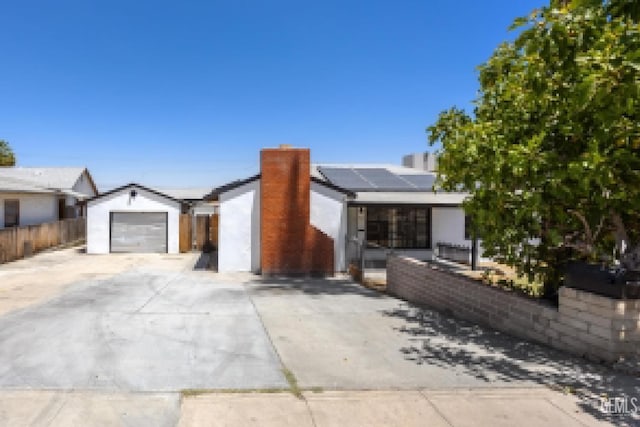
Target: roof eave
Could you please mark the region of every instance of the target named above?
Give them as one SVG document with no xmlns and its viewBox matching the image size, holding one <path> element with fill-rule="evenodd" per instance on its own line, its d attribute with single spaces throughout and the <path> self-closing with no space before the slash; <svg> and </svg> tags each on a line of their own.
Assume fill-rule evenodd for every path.
<svg viewBox="0 0 640 427">
<path fill-rule="evenodd" d="M 130 187 L 136 187 L 143 190 L 167 199 L 181 204 L 188 203 L 184 200 L 175 198 L 163 193 L 153 189 L 140 184 L 134 183 L 130 183 L 125 185 L 124 185 L 90 198 L 86 199 L 86 202 L 89 203 L 109 195 L 114 194 L 123 190 Z"/>
<path fill-rule="evenodd" d="M 261 178 L 261 174 L 257 174 L 250 177 L 244 179 L 236 180 L 221 186 L 215 188 L 208 194 L 204 196 L 203 201 L 218 201 L 220 195 L 250 183 Z"/>
<path fill-rule="evenodd" d="M 355 192 L 336 185 L 326 180 L 323 180 L 314 176 L 311 177 L 311 182 L 313 182 L 326 187 L 335 191 L 340 192 L 346 195 L 351 198 L 355 198 L 356 197 L 356 193 Z"/>
</svg>

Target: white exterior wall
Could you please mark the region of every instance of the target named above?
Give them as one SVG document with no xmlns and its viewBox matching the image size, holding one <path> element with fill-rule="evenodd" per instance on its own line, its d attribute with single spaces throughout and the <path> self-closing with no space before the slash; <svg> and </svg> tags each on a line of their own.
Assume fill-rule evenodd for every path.
<svg viewBox="0 0 640 427">
<path fill-rule="evenodd" d="M 22 226 L 34 225 L 56 221 L 58 220 L 58 196 L 51 194 L 8 193 L 0 193 L 0 228 L 4 228 L 4 200 L 19 200 L 19 225 Z"/>
<path fill-rule="evenodd" d="M 75 184 L 72 189 L 77 192 L 83 194 L 87 195 L 88 197 L 92 197 L 97 195 L 92 186 L 86 173 L 86 172 L 80 176 L 78 180 Z"/>
<path fill-rule="evenodd" d="M 472 243 L 471 239 L 465 239 L 465 214 L 463 208 L 459 207 L 434 207 L 432 210 L 432 246 L 435 251 L 438 242 L 449 243 L 471 247 Z M 481 243 L 479 240 L 478 247 L 479 257 L 484 260 Z"/>
<path fill-rule="evenodd" d="M 218 238 L 218 272 L 249 271 L 258 272 L 261 266 L 260 259 L 260 181 L 256 180 L 220 195 Z"/>
<path fill-rule="evenodd" d="M 137 187 L 132 186 L 110 195 L 88 202 L 87 221 L 87 253 L 98 254 L 104 254 L 109 253 L 110 245 L 110 212 L 164 212 L 168 213 L 167 233 L 168 237 L 167 245 L 168 253 L 175 254 L 179 253 L 179 227 L 180 203 L 160 196 Z M 130 197 L 130 189 L 134 189 L 138 193 L 134 199 Z"/>
<path fill-rule="evenodd" d="M 347 215 L 347 205 L 345 199 L 345 195 L 322 185 L 312 182 L 311 184 L 310 205 L 310 221 L 311 225 L 323 232 L 334 240 L 334 267 L 336 271 L 346 271 L 346 240 L 348 218 Z"/>
<path fill-rule="evenodd" d="M 93 197 L 98 195 L 91 183 L 88 175 L 85 171 L 79 178 L 75 184 L 72 189 L 78 193 L 85 194 L 88 198 Z M 78 200 L 74 197 L 69 196 L 66 201 L 67 206 L 75 206 L 75 210 L 76 216 L 80 216 L 82 211 L 80 206 L 76 206 Z M 86 217 L 86 211 L 85 214 Z"/>
</svg>

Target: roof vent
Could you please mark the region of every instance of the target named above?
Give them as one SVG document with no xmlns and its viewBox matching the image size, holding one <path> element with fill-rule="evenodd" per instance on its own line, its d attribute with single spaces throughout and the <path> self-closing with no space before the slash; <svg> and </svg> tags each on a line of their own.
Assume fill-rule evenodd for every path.
<svg viewBox="0 0 640 427">
<path fill-rule="evenodd" d="M 279 149 L 291 149 L 294 147 L 290 144 L 280 144 L 279 147 Z"/>
</svg>

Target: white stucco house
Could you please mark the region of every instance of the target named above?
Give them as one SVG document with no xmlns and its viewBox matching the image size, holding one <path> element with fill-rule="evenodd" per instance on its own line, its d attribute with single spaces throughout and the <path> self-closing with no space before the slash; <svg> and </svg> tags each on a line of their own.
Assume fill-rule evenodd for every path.
<svg viewBox="0 0 640 427">
<path fill-rule="evenodd" d="M 471 248 L 473 240 L 466 234 L 467 218 L 461 205 L 468 194 L 454 192 L 434 191 L 436 172 L 416 167 L 387 164 L 317 164 L 312 167 L 312 175 L 353 192 L 354 196 L 346 201 L 347 218 L 346 237 L 346 258 L 352 260 L 357 257 L 358 246 L 355 242 L 361 242 L 365 248 L 365 264 L 372 267 L 384 265 L 389 251 L 418 259 L 429 260 L 436 256 L 438 246 L 462 247 Z"/>
<path fill-rule="evenodd" d="M 385 266 L 388 251 L 422 260 L 431 260 L 444 254 L 438 253 L 439 248 L 471 248 L 473 243 L 469 231 L 469 226 L 462 204 L 469 194 L 458 192 L 446 192 L 436 188 L 437 170 L 437 157 L 431 153 L 415 153 L 402 157 L 402 166 L 391 164 L 314 164 L 310 172 L 315 178 L 328 181 L 337 186 L 350 191 L 355 195 L 347 200 L 346 257 L 351 263 L 358 255 L 358 241 L 364 249 L 365 266 Z M 482 242 L 478 241 L 478 260 L 487 260 L 483 255 Z"/>
<path fill-rule="evenodd" d="M 175 254 L 179 252 L 179 222 L 180 214 L 189 207 L 185 202 L 153 189 L 139 184 L 131 183 L 101 194 L 87 201 L 87 253 L 94 254 L 102 254 L 124 252 L 135 252 L 166 253 Z"/>
<path fill-rule="evenodd" d="M 26 167 L 0 167 L 0 229 L 9 227 L 35 225 L 64 219 L 86 216 L 83 201 L 97 195 L 98 190 L 88 170 L 81 167 L 48 167 L 44 168 Z"/>
<path fill-rule="evenodd" d="M 219 201 L 218 271 L 223 272 L 243 271 L 252 272 L 260 272 L 261 265 L 261 174 L 242 180 L 236 181 L 213 190 L 207 198 Z M 350 195 L 349 191 L 338 188 L 325 181 L 311 177 L 310 188 L 310 224 L 332 239 L 334 244 L 334 264 L 337 271 L 345 271 L 348 267 L 345 249 L 347 232 L 347 199 Z"/>
<path fill-rule="evenodd" d="M 427 260 L 434 259 L 439 244 L 471 248 L 472 242 L 465 232 L 467 224 L 462 204 L 468 194 L 434 191 L 436 162 L 422 154 L 405 156 L 402 166 L 386 164 L 311 164 L 309 168 L 309 223 L 333 240 L 335 272 L 344 271 L 359 257 L 359 251 L 364 247 L 365 265 L 373 267 L 384 264 L 389 251 Z M 273 243 L 261 241 L 264 213 L 272 209 L 264 203 L 278 203 L 278 196 L 261 194 L 263 169 L 261 173 L 214 189 L 207 199 L 219 201 L 218 271 L 245 271 L 260 272 L 265 246 Z M 299 181 L 305 177 L 295 177 Z"/>
</svg>

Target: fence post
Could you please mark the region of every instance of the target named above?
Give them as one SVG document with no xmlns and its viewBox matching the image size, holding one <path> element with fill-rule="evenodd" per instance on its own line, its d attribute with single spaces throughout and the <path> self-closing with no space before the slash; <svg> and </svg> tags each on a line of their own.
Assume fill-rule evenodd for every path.
<svg viewBox="0 0 640 427">
<path fill-rule="evenodd" d="M 477 270 L 478 252 L 478 240 L 475 231 L 474 231 L 473 235 L 471 253 L 471 270 L 473 271 Z"/>
<path fill-rule="evenodd" d="M 361 273 L 362 278 L 364 279 L 365 269 L 365 246 L 364 242 L 362 242 L 358 241 L 359 251 L 360 257 L 359 261 L 359 265 Z"/>
</svg>

